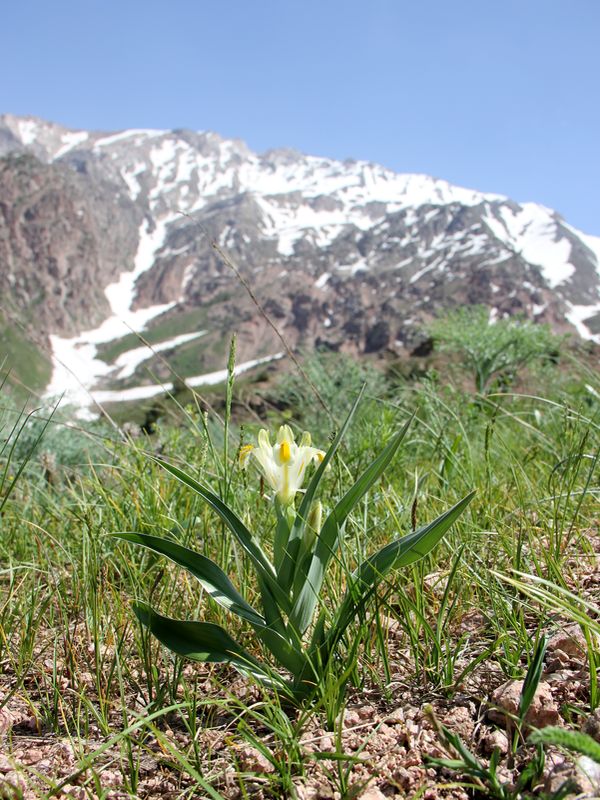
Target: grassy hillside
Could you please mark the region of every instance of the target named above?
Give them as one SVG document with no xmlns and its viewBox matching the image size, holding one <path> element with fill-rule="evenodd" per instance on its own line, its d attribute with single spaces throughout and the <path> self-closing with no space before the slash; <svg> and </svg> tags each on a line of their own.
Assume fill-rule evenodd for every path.
<svg viewBox="0 0 600 800">
<path fill-rule="evenodd" d="M 41 392 L 51 379 L 52 367 L 49 357 L 31 341 L 29 337 L 13 324 L 6 322 L 0 315 L 0 362 L 3 366 L 2 371 L 8 374 L 8 382 L 19 397 L 23 397 L 32 392 Z"/>
<path fill-rule="evenodd" d="M 0 774 L 25 797 L 210 797 L 319 798 L 444 797 L 551 798 L 568 777 L 583 781 L 556 747 L 529 744 L 531 730 L 552 725 L 591 732 L 598 707 L 598 449 L 600 442 L 600 379 L 586 363 L 565 353 L 558 362 L 540 360 L 485 395 L 475 393 L 460 360 L 444 355 L 445 371 L 431 369 L 418 380 L 373 371 L 335 355 L 306 361 L 307 378 L 288 377 L 264 395 L 262 421 L 246 413 L 230 419 L 228 402 L 216 413 L 202 414 L 193 403 L 180 410 L 180 425 L 165 417 L 152 437 L 124 435 L 98 424 L 84 432 L 54 417 L 45 428 L 44 414 L 26 423 L 5 412 L 2 457 L 0 563 L 0 734 L 3 739 Z M 260 603 L 260 592 L 246 555 L 208 504 L 149 457 L 157 453 L 190 472 L 231 505 L 271 554 L 276 520 L 270 494 L 255 471 L 239 468 L 239 444 L 253 442 L 259 427 L 289 423 L 297 433 L 309 428 L 315 445 L 326 450 L 363 383 L 366 394 L 325 482 L 322 499 L 326 514 L 414 412 L 415 417 L 394 461 L 350 515 L 319 606 L 327 619 L 338 608 L 353 568 L 374 550 L 430 521 L 475 488 L 475 498 L 434 551 L 385 579 L 354 622 L 311 703 L 297 709 L 226 664 L 180 661 L 147 633 L 132 613 L 132 601 L 149 602 L 165 616 L 218 623 L 263 663 L 270 658 L 247 624 L 215 603 L 192 576 L 164 558 L 110 537 L 111 532 L 132 531 L 170 538 L 215 560 L 251 604 Z M 529 708 L 518 700 L 524 677 L 536 694 Z M 326 407 L 314 396 L 314 383 Z"/>
</svg>

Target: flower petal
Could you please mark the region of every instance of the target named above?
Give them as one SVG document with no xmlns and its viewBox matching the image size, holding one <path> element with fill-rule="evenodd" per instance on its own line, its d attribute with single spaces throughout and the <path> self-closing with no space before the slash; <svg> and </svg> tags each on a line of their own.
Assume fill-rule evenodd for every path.
<svg viewBox="0 0 600 800">
<path fill-rule="evenodd" d="M 295 442 L 295 438 L 292 430 L 289 425 L 285 424 L 285 425 L 280 426 L 277 436 L 277 443 L 281 444 L 284 440 L 291 444 Z"/>
<path fill-rule="evenodd" d="M 300 445 L 296 444 L 293 432 L 290 426 L 286 424 L 281 426 L 278 431 L 275 444 L 271 445 L 268 430 L 262 429 L 258 435 L 258 447 L 246 446 L 240 450 L 240 463 L 245 465 L 251 454 L 255 460 L 260 471 L 269 487 L 273 490 L 281 503 L 285 505 L 292 503 L 296 494 L 301 488 L 307 466 L 314 460 L 320 462 L 326 454 L 310 445 L 311 439 L 310 435 L 307 431 L 302 435 Z"/>
<path fill-rule="evenodd" d="M 269 432 L 265 429 L 261 429 L 258 434 L 257 441 L 258 439 L 258 445 L 262 448 L 271 448 L 269 437 Z"/>
<path fill-rule="evenodd" d="M 246 468 L 249 462 L 250 456 L 254 449 L 253 445 L 245 445 L 240 448 L 239 455 L 239 463 L 242 468 Z"/>
</svg>

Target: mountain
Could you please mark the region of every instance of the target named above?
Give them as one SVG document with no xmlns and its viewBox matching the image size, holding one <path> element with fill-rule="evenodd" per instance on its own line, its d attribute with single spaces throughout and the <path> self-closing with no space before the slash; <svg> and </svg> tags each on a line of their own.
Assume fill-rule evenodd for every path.
<svg viewBox="0 0 600 800">
<path fill-rule="evenodd" d="M 351 352 L 412 349 L 424 324 L 444 308 L 467 303 L 484 303 L 498 315 L 518 313 L 600 341 L 600 238 L 585 236 L 549 208 L 465 189 L 425 175 L 397 174 L 378 165 L 360 161 L 337 161 L 279 149 L 256 155 L 241 141 L 224 139 L 214 133 L 183 130 L 74 131 L 40 119 L 0 115 L 0 273 L 2 329 L 52 352 L 52 371 L 40 369 L 47 393 L 67 391 L 76 403 L 90 404 L 89 388 L 101 402 L 150 396 L 171 380 L 170 366 L 193 385 L 221 379 L 230 334 L 238 332 L 238 359 L 242 368 L 281 356 L 282 346 L 257 303 L 293 347 L 316 345 Z M 154 354 L 131 332 L 138 331 L 153 346 Z M 219 249 L 236 265 L 239 275 L 223 259 Z"/>
</svg>

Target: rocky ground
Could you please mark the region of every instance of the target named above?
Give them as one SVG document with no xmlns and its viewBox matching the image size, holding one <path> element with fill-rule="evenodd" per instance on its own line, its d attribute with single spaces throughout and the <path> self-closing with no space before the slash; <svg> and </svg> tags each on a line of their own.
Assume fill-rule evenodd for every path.
<svg viewBox="0 0 600 800">
<path fill-rule="evenodd" d="M 49 658 L 34 667 L 21 688 L 8 659 L 3 662 L 0 680 L 0 773 L 4 797 L 149 798 L 208 797 L 193 778 L 193 749 L 199 754 L 203 778 L 223 799 L 289 797 L 305 800 L 412 798 L 465 800 L 486 795 L 485 783 L 456 770 L 434 764 L 430 758 L 457 758 L 442 735 L 440 724 L 455 733 L 485 767 L 495 749 L 500 753 L 498 776 L 507 797 L 549 797 L 569 779 L 573 782 L 566 797 L 600 797 L 600 768 L 584 758 L 577 761 L 555 748 L 547 748 L 545 768 L 537 786 L 528 793 L 517 794 L 515 783 L 535 751 L 520 738 L 515 756 L 511 746 L 522 681 L 508 680 L 493 659 L 486 659 L 451 693 L 429 689 L 416 678 L 399 621 L 383 620 L 389 641 L 390 681 L 384 688 L 374 685 L 350 693 L 347 706 L 331 731 L 326 729 L 317 714 L 305 721 L 299 734 L 286 740 L 255 719 L 260 699 L 256 689 L 222 666 L 187 664 L 184 671 L 205 701 L 214 699 L 193 733 L 176 712 L 156 718 L 156 729 L 145 728 L 132 757 L 138 781 L 133 792 L 128 782 L 127 756 L 118 732 L 124 727 L 119 697 L 111 698 L 110 733 L 93 724 L 82 738 L 65 728 L 61 734 L 49 733 L 34 700 L 57 685 L 56 707 L 59 719 L 62 700 L 67 704 L 74 680 L 62 664 Z M 528 726 L 539 729 L 549 725 L 581 729 L 600 741 L 600 709 L 588 713 L 590 679 L 586 641 L 578 625 L 557 617 L 546 653 L 543 675 L 527 717 Z M 483 645 L 486 617 L 477 609 L 460 616 L 455 634 L 468 637 L 461 660 L 466 664 Z M 595 564 L 586 558 L 581 577 L 589 598 L 597 602 L 600 561 L 597 554 Z M 129 724 L 135 724 L 136 713 L 148 714 L 148 704 L 130 686 L 127 701 Z M 76 676 L 77 687 L 87 683 L 92 697 L 95 681 L 90 673 Z M 142 666 L 133 672 L 143 685 Z"/>
</svg>

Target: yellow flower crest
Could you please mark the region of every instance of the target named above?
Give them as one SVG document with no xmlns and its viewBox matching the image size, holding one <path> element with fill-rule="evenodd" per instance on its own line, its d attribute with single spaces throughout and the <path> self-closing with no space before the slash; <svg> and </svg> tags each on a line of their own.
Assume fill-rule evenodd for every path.
<svg viewBox="0 0 600 800">
<path fill-rule="evenodd" d="M 241 466 L 246 467 L 252 458 L 268 485 L 273 489 L 278 500 L 284 505 L 291 504 L 302 485 L 307 466 L 313 461 L 320 464 L 326 453 L 311 446 L 311 436 L 307 431 L 301 436 L 300 444 L 296 444 L 294 435 L 289 425 L 282 425 L 278 431 L 275 444 L 271 445 L 268 430 L 262 429 L 259 433 L 257 446 L 245 445 L 240 449 L 239 458 Z"/>
</svg>

